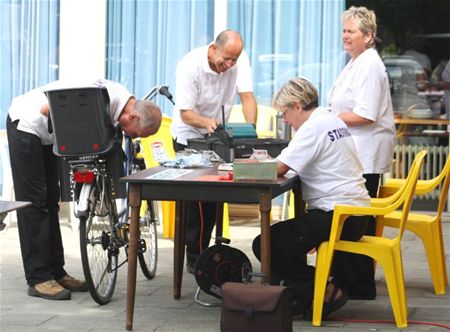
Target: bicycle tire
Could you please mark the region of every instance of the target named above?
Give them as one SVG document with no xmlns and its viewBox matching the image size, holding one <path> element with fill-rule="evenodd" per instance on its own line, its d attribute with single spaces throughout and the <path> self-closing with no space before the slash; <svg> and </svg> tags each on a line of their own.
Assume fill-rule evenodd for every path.
<svg viewBox="0 0 450 332">
<path fill-rule="evenodd" d="M 110 250 L 112 236 L 114 231 L 113 227 L 114 223 L 115 203 L 106 189 L 103 196 L 97 185 L 93 184 L 89 197 L 89 211 L 87 216 L 80 216 L 80 246 L 82 265 L 85 278 L 90 293 L 95 302 L 101 305 L 107 304 L 112 298 L 115 288 L 117 277 L 117 272 L 118 258 L 117 253 Z"/>
<path fill-rule="evenodd" d="M 144 252 L 138 253 L 138 258 L 141 269 L 144 275 L 148 279 L 153 279 L 155 276 L 157 268 L 158 253 L 157 240 L 157 229 L 155 213 L 152 201 L 147 201 L 148 205 L 144 216 L 140 218 L 139 239 L 140 241 L 144 241 L 145 246 L 140 246 L 145 248 Z"/>
</svg>

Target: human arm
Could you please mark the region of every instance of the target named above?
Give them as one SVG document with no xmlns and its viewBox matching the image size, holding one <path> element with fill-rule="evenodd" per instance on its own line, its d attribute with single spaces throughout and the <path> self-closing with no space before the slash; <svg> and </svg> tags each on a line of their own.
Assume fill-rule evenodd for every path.
<svg viewBox="0 0 450 332">
<path fill-rule="evenodd" d="M 341 118 L 349 127 L 366 126 L 376 122 L 380 115 L 380 110 L 384 109 L 385 104 L 389 102 L 389 84 L 387 74 L 384 65 L 375 50 L 370 49 L 365 51 L 363 59 L 356 65 L 344 68 L 332 89 L 329 99 L 329 104 L 333 112 Z"/>
<path fill-rule="evenodd" d="M 446 81 L 442 80 L 443 81 L 439 81 L 435 83 L 435 85 L 436 89 L 441 90 L 450 90 L 450 81 Z"/>
<path fill-rule="evenodd" d="M 348 127 L 355 127 L 369 125 L 375 122 L 371 120 L 358 115 L 352 112 L 343 112 L 345 113 L 341 113 L 337 116 L 339 117 L 345 122 Z"/>
<path fill-rule="evenodd" d="M 256 98 L 255 98 L 253 93 L 251 92 L 242 92 L 244 93 L 239 93 L 240 99 L 243 106 L 243 110 L 245 121 L 248 123 L 256 124 L 257 116 L 257 107 Z"/>
<path fill-rule="evenodd" d="M 282 176 L 287 173 L 290 169 L 287 165 L 282 162 L 278 160 L 277 161 L 277 174 L 278 176 Z"/>
<path fill-rule="evenodd" d="M 253 93 L 253 86 L 252 73 L 249 59 L 247 54 L 244 50 L 240 56 L 237 63 L 238 72 L 237 73 L 237 91 L 239 95 L 241 103 L 243 106 L 243 111 L 244 117 L 246 122 L 256 124 L 257 118 L 257 104 L 256 99 Z"/>
<path fill-rule="evenodd" d="M 218 123 L 216 119 L 209 118 L 201 115 L 191 110 L 180 110 L 180 114 L 182 121 L 189 125 L 193 127 L 199 128 L 203 128 L 207 129 L 208 133 L 212 133 L 217 127 Z"/>
</svg>

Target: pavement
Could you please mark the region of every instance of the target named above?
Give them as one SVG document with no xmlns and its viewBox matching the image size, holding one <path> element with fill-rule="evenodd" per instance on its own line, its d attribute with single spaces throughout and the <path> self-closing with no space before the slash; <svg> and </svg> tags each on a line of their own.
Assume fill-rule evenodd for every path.
<svg viewBox="0 0 450 332">
<path fill-rule="evenodd" d="M 51 301 L 28 296 L 21 258 L 17 226 L 13 221 L 7 230 L 0 232 L 1 254 L 0 259 L 0 332 L 17 331 L 125 331 L 126 291 L 127 268 L 126 264 L 120 269 L 115 292 L 110 303 L 101 306 L 94 302 L 88 293 L 73 293 L 71 301 Z M 175 301 L 172 296 L 172 286 L 173 240 L 163 239 L 159 228 L 159 253 L 157 275 L 153 280 L 146 280 L 138 266 L 136 295 L 133 330 L 165 332 L 171 331 L 196 332 L 220 330 L 220 307 L 204 307 L 194 302 L 193 298 L 197 287 L 194 277 L 186 272 L 184 274 L 181 299 Z M 450 289 L 447 287 L 447 294 L 438 296 L 434 294 L 426 259 L 421 240 L 411 233 L 406 232 L 403 239 L 403 255 L 406 287 L 409 312 L 409 327 L 401 330 L 406 331 L 450 331 Z M 341 309 L 329 316 L 333 320 L 324 321 L 322 327 L 313 327 L 310 322 L 298 320 L 293 322 L 294 331 L 398 331 L 395 325 L 382 269 L 378 266 L 376 273 L 378 296 L 374 301 L 350 301 Z M 244 251 L 250 258 L 255 271 L 259 270 L 259 264 L 251 253 L 251 241 L 259 232 L 258 222 L 253 221 L 248 222 L 231 222 L 230 231 L 231 245 Z M 73 231 L 69 221 L 61 220 L 61 228 L 65 247 L 66 269 L 74 277 L 83 277 L 77 233 Z M 446 252 L 450 254 L 450 221 L 446 216 L 443 227 Z M 201 300 L 213 302 L 218 300 L 203 294 Z M 449 255 L 446 255 L 447 266 L 450 266 Z"/>
</svg>

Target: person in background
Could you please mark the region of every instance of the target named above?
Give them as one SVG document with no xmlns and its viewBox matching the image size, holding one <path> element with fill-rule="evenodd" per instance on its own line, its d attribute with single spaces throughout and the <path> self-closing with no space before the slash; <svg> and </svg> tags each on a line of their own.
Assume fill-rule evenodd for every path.
<svg viewBox="0 0 450 332">
<path fill-rule="evenodd" d="M 243 50 L 243 41 L 238 31 L 226 30 L 218 35 L 215 41 L 206 46 L 194 49 L 185 55 L 178 64 L 176 72 L 176 93 L 175 104 L 171 129 L 175 151 L 180 151 L 187 147 L 187 139 L 201 138 L 208 133 L 212 133 L 222 121 L 222 107 L 224 108 L 226 120 L 229 116 L 237 93 L 239 94 L 246 122 L 255 124 L 257 116 L 257 106 L 253 91 L 251 69 L 248 57 Z M 186 235 L 187 255 L 187 266 L 188 272 L 193 273 L 196 261 L 202 250 L 208 247 L 215 222 L 215 203 L 187 203 L 187 231 Z"/>
<path fill-rule="evenodd" d="M 436 70 L 436 74 L 431 84 L 431 88 L 433 88 L 439 91 L 444 91 L 443 102 L 443 108 L 444 108 L 443 112 L 448 117 L 450 113 L 450 58 L 446 63 L 444 62 L 439 66 L 444 69 L 440 70 Z"/>
<path fill-rule="evenodd" d="M 293 288 L 294 295 L 293 315 L 302 313 L 305 318 L 311 317 L 311 305 L 313 297 L 315 269 L 307 264 L 306 253 L 318 248 L 321 243 L 329 240 L 334 207 L 338 204 L 365 206 L 370 205 L 370 198 L 364 184 L 363 172 L 350 131 L 344 122 L 332 113 L 330 109 L 318 106 L 318 91 L 306 78 L 295 78 L 288 81 L 273 98 L 273 107 L 279 111 L 283 120 L 295 130 L 294 136 L 287 146 L 276 159 L 278 176 L 282 176 L 291 170 L 297 173 L 301 181 L 302 197 L 308 209 L 305 214 L 284 222 L 280 222 L 271 226 L 271 262 L 272 283 L 277 284 L 282 283 Z M 356 241 L 364 235 L 370 218 L 365 216 L 351 216 L 344 225 L 341 239 Z M 334 283 L 330 282 L 326 289 L 324 309 L 324 317 L 343 306 L 347 300 L 346 294 Z M 253 242 L 253 251 L 259 260 L 261 257 L 260 244 L 261 244 L 260 234 Z M 340 264 L 352 264 L 344 261 Z"/>
<path fill-rule="evenodd" d="M 406 31 L 405 35 L 403 39 L 406 43 L 405 48 L 403 55 L 407 56 L 411 58 L 418 64 L 418 68 L 415 68 L 416 79 L 419 87 L 423 87 L 425 82 L 429 80 L 431 73 L 431 61 L 429 57 L 424 53 L 425 49 L 425 41 L 423 37 L 423 28 L 418 28 Z"/>
<path fill-rule="evenodd" d="M 358 156 L 363 166 L 366 187 L 371 197 L 377 196 L 381 174 L 389 171 L 393 156 L 396 132 L 387 71 L 379 55 L 374 47 L 377 30 L 376 17 L 374 12 L 364 7 L 352 7 L 343 13 L 343 47 L 349 54 L 351 58 L 338 77 L 330 91 L 328 103 L 333 112 L 345 122 L 355 142 Z M 347 291 L 350 299 L 373 299 L 377 296 L 374 278 L 374 265 L 372 259 L 366 256 L 339 252 L 336 256 L 336 260 L 351 260 L 351 264 L 336 264 L 338 270 L 334 271 L 335 282 Z M 370 222 L 366 235 L 375 235 L 375 219 Z"/>
<path fill-rule="evenodd" d="M 64 252 L 58 215 L 60 195 L 57 157 L 53 154 L 52 147 L 54 138 L 48 129 L 48 102 L 44 92 L 50 90 L 76 87 L 67 82 L 56 81 L 14 98 L 9 108 L 7 120 L 7 133 L 15 195 L 15 200 L 32 202 L 31 206 L 17 211 L 18 229 L 25 276 L 28 286 L 28 295 L 53 300 L 67 300 L 71 298 L 71 292 L 87 291 L 86 283 L 71 276 L 65 270 Z M 148 101 L 137 101 L 124 86 L 112 81 L 100 80 L 83 86 L 106 87 L 110 98 L 110 113 L 111 123 L 115 126 L 119 124 L 124 132 L 132 137 L 144 137 L 154 134 L 159 128 L 162 117 L 159 107 Z"/>
</svg>

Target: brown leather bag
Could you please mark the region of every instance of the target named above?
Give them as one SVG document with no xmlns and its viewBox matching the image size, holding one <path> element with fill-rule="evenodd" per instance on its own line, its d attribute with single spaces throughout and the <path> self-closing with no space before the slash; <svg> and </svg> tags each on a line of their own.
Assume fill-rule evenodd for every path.
<svg viewBox="0 0 450 332">
<path fill-rule="evenodd" d="M 292 331 L 291 295 L 289 287 L 279 286 L 273 286 L 250 283 L 244 283 L 226 282 L 222 287 L 221 332 L 288 332 Z"/>
</svg>

